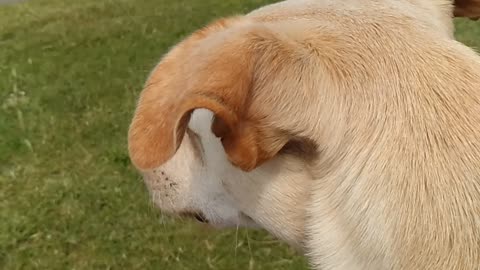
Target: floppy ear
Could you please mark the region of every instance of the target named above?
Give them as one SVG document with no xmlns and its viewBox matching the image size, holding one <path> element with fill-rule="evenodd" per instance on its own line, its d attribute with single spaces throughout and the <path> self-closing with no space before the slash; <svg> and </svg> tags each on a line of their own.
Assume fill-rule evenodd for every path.
<svg viewBox="0 0 480 270">
<path fill-rule="evenodd" d="M 454 12 L 454 16 L 457 17 L 466 17 L 471 19 L 478 20 L 480 17 L 480 0 L 455 0 L 454 5 L 455 5 Z"/>
<path fill-rule="evenodd" d="M 210 110 L 216 115 L 212 129 L 217 136 L 222 138 L 223 145 L 229 159 L 236 166 L 244 170 L 251 170 L 277 153 L 286 141 L 277 135 L 275 131 L 258 128 L 253 120 L 247 118 L 247 102 L 251 96 L 256 55 L 252 42 L 264 29 L 258 29 L 253 25 L 242 25 L 234 29 L 227 29 L 225 33 L 208 34 L 208 30 L 202 29 L 199 35 L 194 35 L 179 45 L 161 61 L 148 81 L 141 95 L 129 132 L 129 151 L 133 164 L 140 169 L 152 169 L 166 162 L 175 154 L 181 143 L 189 121 L 191 112 L 197 108 L 205 108 Z M 222 28 L 217 25 L 212 28 L 215 32 Z"/>
</svg>

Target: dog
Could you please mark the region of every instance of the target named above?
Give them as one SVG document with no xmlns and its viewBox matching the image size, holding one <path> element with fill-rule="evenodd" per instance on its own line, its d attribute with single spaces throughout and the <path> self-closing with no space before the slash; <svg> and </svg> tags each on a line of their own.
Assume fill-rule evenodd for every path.
<svg viewBox="0 0 480 270">
<path fill-rule="evenodd" d="M 166 213 L 191 217 L 220 228 L 235 226 L 262 228 L 295 247 L 309 258 L 312 268 L 325 270 L 386 269 L 480 269 L 480 56 L 453 38 L 453 15 L 477 18 L 480 6 L 477 1 L 417 0 L 288 0 L 259 8 L 246 15 L 220 19 L 193 33 L 169 51 L 151 73 L 140 96 L 128 134 L 129 152 L 132 162 L 142 175 L 156 205 Z"/>
</svg>

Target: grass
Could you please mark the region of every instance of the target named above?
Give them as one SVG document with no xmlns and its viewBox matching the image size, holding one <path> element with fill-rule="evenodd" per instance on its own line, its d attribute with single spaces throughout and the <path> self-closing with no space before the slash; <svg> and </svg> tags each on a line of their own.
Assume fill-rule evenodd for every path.
<svg viewBox="0 0 480 270">
<path fill-rule="evenodd" d="M 126 133 L 138 93 L 149 71 L 168 48 L 187 34 L 217 17 L 245 12 L 272 1 L 266 0 L 86 0 L 80 1 L 34 0 L 16 5 L 0 6 L 0 269 L 266 269 L 307 269 L 305 261 L 291 250 L 263 232 L 242 230 L 214 231 L 191 223 L 162 216 L 151 204 L 142 182 L 130 164 L 126 149 Z M 480 23 L 459 21 L 457 37 L 470 46 L 480 47 Z"/>
</svg>

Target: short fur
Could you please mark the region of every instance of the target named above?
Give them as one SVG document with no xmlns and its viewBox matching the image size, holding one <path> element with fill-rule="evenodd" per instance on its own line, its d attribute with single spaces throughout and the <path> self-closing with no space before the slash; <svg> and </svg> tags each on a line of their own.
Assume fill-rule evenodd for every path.
<svg viewBox="0 0 480 270">
<path fill-rule="evenodd" d="M 480 57 L 471 49 L 453 39 L 452 15 L 476 18 L 480 12 L 478 1 L 457 1 L 455 7 L 447 0 L 291 0 L 263 7 L 247 15 L 219 20 L 196 32 L 173 48 L 153 71 L 140 98 L 129 133 L 129 148 L 132 161 L 143 174 L 156 204 L 165 212 L 191 215 L 217 226 L 260 226 L 304 252 L 315 269 L 349 270 L 356 269 L 480 269 Z"/>
</svg>

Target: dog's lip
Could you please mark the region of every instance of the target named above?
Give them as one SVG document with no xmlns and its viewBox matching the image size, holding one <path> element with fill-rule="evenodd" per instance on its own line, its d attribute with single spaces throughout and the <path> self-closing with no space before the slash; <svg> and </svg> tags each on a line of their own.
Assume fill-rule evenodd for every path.
<svg viewBox="0 0 480 270">
<path fill-rule="evenodd" d="M 240 219 L 241 219 L 245 220 L 249 222 L 254 222 L 252 223 L 256 222 L 249 216 L 243 212 L 240 212 L 239 215 Z"/>
<path fill-rule="evenodd" d="M 260 228 L 261 226 L 251 217 L 243 212 L 240 212 L 239 214 L 239 218 L 244 226 L 246 227 L 255 229 L 256 228 Z"/>
<path fill-rule="evenodd" d="M 257 228 L 258 224 L 249 216 L 243 212 L 238 212 L 238 219 L 234 221 L 233 220 L 227 221 L 229 220 L 209 220 L 202 212 L 198 211 L 183 211 L 177 214 L 180 217 L 192 219 L 202 224 L 210 226 L 217 229 L 227 228 L 234 227 L 243 226 L 253 228 Z"/>
</svg>

